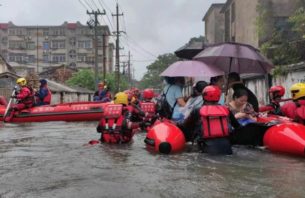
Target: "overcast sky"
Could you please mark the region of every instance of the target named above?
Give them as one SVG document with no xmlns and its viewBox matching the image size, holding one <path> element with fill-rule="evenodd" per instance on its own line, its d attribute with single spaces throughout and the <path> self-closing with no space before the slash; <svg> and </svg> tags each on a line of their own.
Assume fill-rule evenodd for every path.
<svg viewBox="0 0 305 198">
<path fill-rule="evenodd" d="M 121 29 L 128 34 L 122 36 L 122 47 L 121 54 L 126 55 L 130 49 L 132 56 L 132 63 L 135 70 L 135 78 L 140 80 L 146 71 L 146 67 L 154 61 L 158 55 L 166 53 L 171 53 L 188 42 L 190 38 L 204 35 L 204 25 L 202 18 L 212 3 L 222 3 L 226 0 L 118 0 L 120 11 L 124 13 L 124 17 L 120 18 Z M 110 28 L 113 32 L 115 26 L 114 19 L 110 14 L 115 13 L 115 6 L 116 0 L 0 0 L 0 22 L 4 23 L 10 21 L 17 25 L 61 25 L 64 21 L 71 22 L 79 21 L 85 25 L 89 17 L 86 13 L 86 9 L 98 9 L 102 10 L 103 5 L 109 18 L 105 17 L 99 19 L 102 24 L 107 23 L 109 26 L 111 20 Z M 127 57 L 120 57 L 123 62 Z"/>
</svg>

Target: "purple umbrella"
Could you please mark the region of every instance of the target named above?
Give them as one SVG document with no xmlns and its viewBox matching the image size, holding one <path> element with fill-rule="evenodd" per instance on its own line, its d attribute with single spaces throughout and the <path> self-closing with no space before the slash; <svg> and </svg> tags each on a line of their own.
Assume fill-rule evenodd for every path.
<svg viewBox="0 0 305 198">
<path fill-rule="evenodd" d="M 233 72 L 242 73 L 252 73 L 265 74 L 269 72 L 274 67 L 273 64 L 262 55 L 261 55 L 257 49 L 249 45 L 238 43 L 233 43 L 227 42 L 229 43 L 223 43 L 214 45 L 206 48 L 194 57 L 193 59 L 205 62 L 205 63 L 210 65 L 214 65 L 227 73 Z"/>
<path fill-rule="evenodd" d="M 224 72 L 216 68 L 217 67 L 210 66 L 202 62 L 192 60 L 194 61 L 178 61 L 172 64 L 165 70 L 160 74 L 160 76 L 179 77 L 212 77 L 222 75 L 224 75 Z"/>
</svg>

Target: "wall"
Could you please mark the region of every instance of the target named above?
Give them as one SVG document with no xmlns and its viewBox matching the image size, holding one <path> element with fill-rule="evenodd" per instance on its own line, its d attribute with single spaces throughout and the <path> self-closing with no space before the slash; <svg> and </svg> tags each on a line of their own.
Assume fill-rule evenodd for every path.
<svg viewBox="0 0 305 198">
<path fill-rule="evenodd" d="M 207 41 L 207 43 L 211 44 L 223 42 L 224 40 L 224 15 L 221 13 L 220 12 L 222 7 L 220 6 L 215 6 L 211 5 L 214 6 L 209 9 L 211 9 L 207 16 L 206 16 L 204 20 L 205 22 L 205 34 Z"/>
<path fill-rule="evenodd" d="M 293 84 L 301 82 L 305 82 L 305 62 L 297 64 L 291 65 L 288 67 L 290 68 L 288 73 L 287 74 L 273 77 L 272 81 L 272 85 L 281 85 L 286 88 L 285 96 L 282 98 L 289 98 L 291 97 L 289 89 Z M 268 97 L 268 93 L 265 84 L 265 79 L 263 78 L 255 78 L 257 79 L 253 79 L 247 80 L 245 82 L 246 86 L 258 97 L 259 102 L 264 103 L 265 103 L 269 100 Z"/>
</svg>

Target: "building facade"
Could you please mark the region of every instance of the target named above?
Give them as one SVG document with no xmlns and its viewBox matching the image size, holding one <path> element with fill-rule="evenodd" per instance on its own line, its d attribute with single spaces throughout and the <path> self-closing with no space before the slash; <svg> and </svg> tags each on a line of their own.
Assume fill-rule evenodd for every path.
<svg viewBox="0 0 305 198">
<path fill-rule="evenodd" d="M 274 27 L 283 26 L 287 18 L 293 14 L 297 7 L 299 0 L 227 0 L 226 3 L 221 6 L 221 4 L 216 4 L 216 7 L 213 3 L 210 8 L 207 12 L 203 20 L 205 23 L 205 34 L 210 44 L 221 42 L 237 42 L 242 43 L 249 44 L 257 48 L 267 37 L 272 35 L 272 31 Z M 270 31 L 270 35 L 261 35 L 261 38 L 259 38 L 257 28 L 257 19 L 260 14 L 260 6 L 268 12 L 268 18 L 266 19 L 268 22 L 268 27 Z M 218 40 L 215 38 L 221 38 L 219 35 L 223 32 L 223 40 Z M 222 32 L 222 24 L 224 20 L 224 27 Z M 218 11 L 220 8 L 220 12 Z"/>
<path fill-rule="evenodd" d="M 75 23 L 69 23 L 65 22 L 61 25 L 57 26 L 16 26 L 11 22 L 0 24 L 0 53 L 15 70 L 18 75 L 25 75 L 30 72 L 35 72 L 40 73 L 53 67 L 57 67 L 64 64 L 71 67 L 80 68 L 94 68 L 95 64 L 94 31 L 87 26 L 83 25 L 79 22 Z M 109 42 L 109 36 L 101 36 L 104 35 L 111 35 L 108 26 L 100 26 L 100 30 L 98 32 L 98 71 L 102 73 L 103 67 L 103 60 L 104 56 L 103 51 L 105 51 L 106 63 L 106 72 L 112 71 L 113 57 L 113 48 Z M 104 46 L 106 49 L 102 50 Z"/>
<path fill-rule="evenodd" d="M 224 20 L 225 20 L 224 16 L 221 12 L 222 9 L 225 4 L 212 4 L 211 6 L 206 13 L 202 20 L 203 21 L 205 22 L 205 34 L 206 44 L 210 44 L 219 43 L 224 41 Z"/>
</svg>

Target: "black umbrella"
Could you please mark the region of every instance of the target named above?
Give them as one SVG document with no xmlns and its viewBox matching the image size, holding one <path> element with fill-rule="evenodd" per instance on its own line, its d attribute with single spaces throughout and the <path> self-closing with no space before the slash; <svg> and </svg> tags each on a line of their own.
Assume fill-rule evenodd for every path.
<svg viewBox="0 0 305 198">
<path fill-rule="evenodd" d="M 204 49 L 204 45 L 203 42 L 193 42 L 185 45 L 174 52 L 175 53 L 177 57 L 185 59 L 189 59 L 190 60 L 200 52 Z"/>
</svg>

